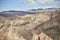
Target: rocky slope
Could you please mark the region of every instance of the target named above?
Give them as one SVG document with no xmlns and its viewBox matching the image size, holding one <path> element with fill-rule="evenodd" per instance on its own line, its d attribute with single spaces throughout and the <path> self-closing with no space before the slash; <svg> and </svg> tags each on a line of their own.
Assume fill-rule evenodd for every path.
<svg viewBox="0 0 60 40">
<path fill-rule="evenodd" d="M 39 35 L 41 32 L 45 32 L 43 30 L 41 27 L 38 27 L 38 25 L 42 24 L 43 23 L 47 21 L 50 20 L 50 16 L 46 14 L 41 14 L 40 12 L 39 14 L 33 14 L 33 15 L 31 14 L 29 15 L 29 14 L 27 14 L 23 16 L 17 16 L 17 15 L 9 18 L 0 17 L 0 40 L 39 40 L 39 38 L 38 39 Z M 41 30 L 38 29 L 38 28 L 40 28 Z M 58 21 L 60 18 L 58 18 Z M 34 29 L 34 28 L 37 28 L 37 29 Z M 46 32 L 46 34 L 48 33 Z M 42 40 L 41 38 L 40 40 Z M 40 32 L 38 33 L 38 32 Z M 60 17 L 60 16 L 59 17 Z M 59 22 L 60 22 L 60 21 Z M 49 24 L 49 23 L 48 23 Z M 37 27 L 38 27 L 38 28 Z M 47 29 L 46 29 L 47 30 Z M 48 39 L 47 40 L 48 40 Z"/>
</svg>

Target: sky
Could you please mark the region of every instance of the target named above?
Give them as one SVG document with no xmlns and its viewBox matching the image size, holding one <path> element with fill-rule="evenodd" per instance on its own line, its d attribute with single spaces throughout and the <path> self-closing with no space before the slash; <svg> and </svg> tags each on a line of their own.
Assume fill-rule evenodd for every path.
<svg viewBox="0 0 60 40">
<path fill-rule="evenodd" d="M 31 9 L 44 8 L 60 8 L 60 0 L 0 0 L 0 11 L 5 11 L 12 10 L 23 11 Z"/>
</svg>

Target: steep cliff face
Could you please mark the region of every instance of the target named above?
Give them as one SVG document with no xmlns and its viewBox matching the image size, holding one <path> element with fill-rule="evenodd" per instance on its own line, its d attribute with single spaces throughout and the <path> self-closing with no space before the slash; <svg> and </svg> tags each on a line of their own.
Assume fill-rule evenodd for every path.
<svg viewBox="0 0 60 40">
<path fill-rule="evenodd" d="M 44 30 L 39 27 L 36 29 L 33 28 L 35 28 L 39 25 L 46 22 L 46 21 L 50 20 L 50 16 L 46 14 L 40 14 L 30 15 L 32 14 L 28 15 L 29 14 L 22 16 L 14 16 L 10 18 L 6 19 L 8 18 L 0 17 L 0 40 L 39 40 L 38 37 L 39 34 L 37 33 L 39 32 L 40 34 L 41 32 L 40 33 L 39 31 Z M 38 28 L 42 29 L 40 30 L 38 30 Z M 58 21 L 58 20 L 57 19 L 57 21 Z M 48 24 L 48 23 L 47 22 L 47 24 Z M 36 31 L 35 32 L 35 30 L 36 30 Z"/>
</svg>

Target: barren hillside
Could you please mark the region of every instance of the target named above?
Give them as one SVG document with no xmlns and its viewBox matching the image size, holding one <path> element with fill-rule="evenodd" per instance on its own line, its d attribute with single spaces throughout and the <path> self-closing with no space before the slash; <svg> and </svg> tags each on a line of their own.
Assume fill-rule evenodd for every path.
<svg viewBox="0 0 60 40">
<path fill-rule="evenodd" d="M 60 24 L 60 21 L 59 20 L 60 20 L 60 13 L 58 17 L 57 16 L 53 17 L 53 19 L 50 19 L 50 15 L 44 14 L 43 13 L 35 14 L 33 16 L 32 14 L 27 14 L 23 16 L 17 16 L 18 15 L 14 16 L 7 19 L 8 18 L 0 17 L 0 40 L 42 40 L 42 39 L 39 39 L 39 35 L 42 32 L 44 33 L 47 34 L 48 37 L 51 37 L 52 39 L 51 40 L 58 40 L 51 36 L 51 34 L 48 34 L 51 33 L 51 31 L 53 32 L 53 31 L 56 32 L 56 33 L 59 32 L 60 29 L 59 30 L 54 27 L 50 27 L 51 25 L 49 26 L 50 22 L 54 22 L 55 24 L 53 24 L 55 26 L 55 24 L 58 24 L 56 26 L 59 26 L 57 28 L 59 27 L 60 28 L 60 25 L 59 24 Z M 48 40 L 48 39 L 45 39 L 45 40 Z M 49 31 L 48 29 L 50 29 Z M 50 20 L 53 20 L 53 21 Z M 41 25 L 41 24 L 43 24 Z M 50 30 L 52 30 L 50 31 Z M 54 35 L 55 36 L 55 34 Z M 53 20 L 54 19 L 54 20 Z M 55 28 L 55 29 L 54 28 Z M 54 30 L 53 29 L 54 29 Z M 56 29 L 56 30 L 55 30 Z M 47 30 L 47 31 L 46 30 Z M 60 35 L 60 34 L 59 34 Z M 60 36 L 59 37 L 60 37 Z"/>
</svg>

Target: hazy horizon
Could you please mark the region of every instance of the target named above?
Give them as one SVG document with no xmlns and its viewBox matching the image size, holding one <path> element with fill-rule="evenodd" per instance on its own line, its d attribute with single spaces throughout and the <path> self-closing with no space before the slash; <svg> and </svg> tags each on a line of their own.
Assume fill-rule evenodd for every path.
<svg viewBox="0 0 60 40">
<path fill-rule="evenodd" d="M 60 8 L 60 4 L 59 6 L 60 2 L 60 0 L 0 0 L 0 11 L 5 11 L 14 10 L 21 11 L 25 11 L 31 9 L 44 8 Z"/>
</svg>

